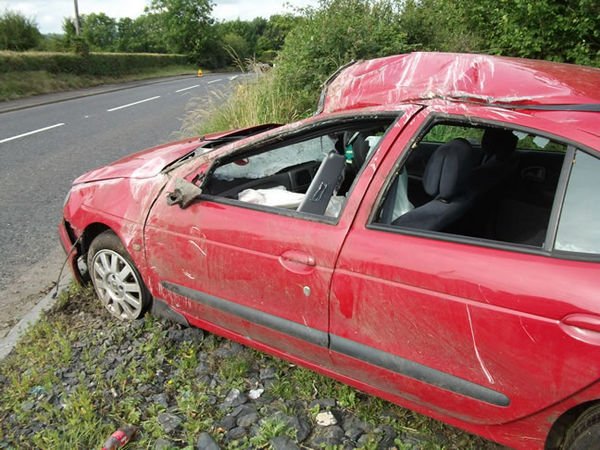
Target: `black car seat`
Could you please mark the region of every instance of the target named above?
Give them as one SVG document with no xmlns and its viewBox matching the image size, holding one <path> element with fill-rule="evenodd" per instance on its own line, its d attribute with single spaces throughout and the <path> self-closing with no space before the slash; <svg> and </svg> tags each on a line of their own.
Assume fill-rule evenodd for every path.
<svg viewBox="0 0 600 450">
<path fill-rule="evenodd" d="M 351 144 L 352 158 L 349 162 L 348 160 L 346 166 L 344 173 L 344 179 L 339 189 L 338 193 L 341 195 L 346 195 L 367 158 L 370 149 L 370 145 L 366 135 L 360 132 L 353 136 L 347 136 L 350 141 L 350 137 L 354 137 Z"/>
<path fill-rule="evenodd" d="M 343 180 L 346 161 L 345 156 L 336 150 L 332 150 L 324 159 L 318 169 L 307 191 L 303 200 L 296 211 L 313 214 L 323 215 L 325 212 L 332 196 L 337 192 L 339 187 Z"/>
<path fill-rule="evenodd" d="M 473 184 L 478 187 L 479 192 L 485 192 L 493 188 L 509 177 L 517 170 L 518 164 L 518 158 L 515 152 L 518 140 L 517 136 L 510 130 L 495 128 L 488 128 L 484 133 L 482 138 L 481 147 L 483 154 L 483 159 L 481 165 L 474 169 L 473 178 Z"/>
<path fill-rule="evenodd" d="M 473 170 L 474 152 L 470 143 L 464 139 L 460 138 L 450 141 L 438 147 L 427 162 L 422 181 L 424 189 L 432 199 L 428 202 L 407 212 L 393 221 L 392 225 L 426 230 L 441 231 L 462 217 L 474 202 L 476 195 L 470 188 L 471 175 Z"/>
</svg>

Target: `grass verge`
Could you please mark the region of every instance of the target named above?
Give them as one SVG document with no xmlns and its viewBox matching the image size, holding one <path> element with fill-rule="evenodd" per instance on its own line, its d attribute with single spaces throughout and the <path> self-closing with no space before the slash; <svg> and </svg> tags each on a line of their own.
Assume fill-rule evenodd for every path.
<svg viewBox="0 0 600 450">
<path fill-rule="evenodd" d="M 250 64 L 250 72 L 255 76 L 251 79 L 247 78 L 235 86 L 233 93 L 227 92 L 213 92 L 208 104 L 204 101 L 196 108 L 192 108 L 185 119 L 184 128 L 192 134 L 202 134 L 269 123 L 289 123 L 309 114 L 309 111 L 298 111 L 297 106 L 297 100 L 284 81 L 277 77 L 276 69 L 266 69 L 258 64 Z"/>
<path fill-rule="evenodd" d="M 178 65 L 152 69 L 145 69 L 133 74 L 118 76 L 103 76 L 79 75 L 64 73 L 51 73 L 44 70 L 36 71 L 10 72 L 0 73 L 0 101 L 4 101 L 44 94 L 52 93 L 97 86 L 99 85 L 163 77 L 179 75 L 191 75 L 196 73 L 197 68 L 190 65 Z"/>
<path fill-rule="evenodd" d="M 98 448 L 113 431 L 127 423 L 140 427 L 139 437 L 126 448 L 177 448 L 194 449 L 200 432 L 209 432 L 223 449 L 272 448 L 272 439 L 278 436 L 297 441 L 301 448 L 326 448 L 332 450 L 351 448 L 440 449 L 498 449 L 496 445 L 361 392 L 322 376 L 199 330 L 187 329 L 150 317 L 129 324 L 116 321 L 101 307 L 90 290 L 72 287 L 68 293 L 63 293 L 56 307 L 31 329 L 7 358 L 0 363 L 0 448 Z M 332 444 L 322 437 L 333 428 L 315 425 L 316 414 L 330 409 L 343 425 L 344 444 Z M 254 400 L 248 399 L 252 389 L 263 388 L 265 392 Z"/>
</svg>

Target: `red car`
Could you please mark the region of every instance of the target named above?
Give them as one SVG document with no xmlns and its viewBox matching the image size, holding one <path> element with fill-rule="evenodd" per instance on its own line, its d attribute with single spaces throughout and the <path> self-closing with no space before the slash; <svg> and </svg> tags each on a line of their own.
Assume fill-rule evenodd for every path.
<svg viewBox="0 0 600 450">
<path fill-rule="evenodd" d="M 79 280 L 91 279 L 102 303 L 118 318 L 135 319 L 147 311 L 207 330 L 297 363 L 383 398 L 517 449 L 557 448 L 578 449 L 598 448 L 600 437 L 600 197 L 600 70 L 572 65 L 480 55 L 414 53 L 355 63 L 342 69 L 327 82 L 315 116 L 286 126 L 266 125 L 187 140 L 147 150 L 81 176 L 72 184 L 59 233 Z"/>
</svg>

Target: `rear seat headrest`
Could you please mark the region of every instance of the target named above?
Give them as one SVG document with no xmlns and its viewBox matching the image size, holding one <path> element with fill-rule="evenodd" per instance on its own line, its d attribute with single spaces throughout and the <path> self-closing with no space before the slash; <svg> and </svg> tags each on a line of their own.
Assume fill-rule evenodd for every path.
<svg viewBox="0 0 600 450">
<path fill-rule="evenodd" d="M 510 157 L 510 156 L 516 149 L 518 138 L 512 131 L 498 128 L 489 128 L 484 131 L 481 143 L 481 147 L 488 157 L 495 156 L 498 161 L 503 161 Z"/>
</svg>

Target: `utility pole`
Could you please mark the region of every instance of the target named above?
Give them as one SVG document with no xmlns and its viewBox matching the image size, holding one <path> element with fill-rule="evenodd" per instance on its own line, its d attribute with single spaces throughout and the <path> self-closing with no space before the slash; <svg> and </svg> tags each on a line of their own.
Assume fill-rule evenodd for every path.
<svg viewBox="0 0 600 450">
<path fill-rule="evenodd" d="M 78 0 L 74 0 L 75 16 L 75 22 L 74 20 L 76 35 L 79 36 L 80 34 L 80 23 L 78 7 Z"/>
</svg>

